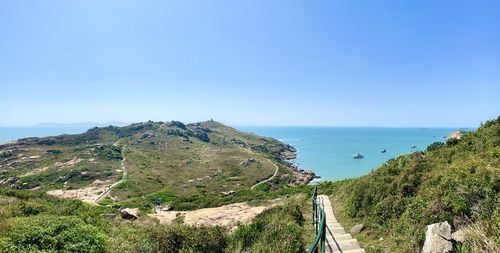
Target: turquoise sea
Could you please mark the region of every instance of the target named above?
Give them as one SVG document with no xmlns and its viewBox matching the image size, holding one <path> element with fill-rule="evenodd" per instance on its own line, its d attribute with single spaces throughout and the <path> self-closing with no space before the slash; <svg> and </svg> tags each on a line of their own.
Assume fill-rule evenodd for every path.
<svg viewBox="0 0 500 253">
<path fill-rule="evenodd" d="M 63 134 L 72 134 L 83 133 L 91 127 L 73 127 L 69 126 L 67 127 L 0 127 L 0 143 L 16 140 L 21 138 L 32 137 L 42 137 L 58 135 Z"/>
<path fill-rule="evenodd" d="M 447 136 L 455 128 L 373 128 L 351 127 L 236 127 L 241 130 L 275 138 L 292 145 L 298 149 L 298 156 L 295 162 L 303 169 L 311 169 L 324 180 L 335 180 L 362 176 L 391 158 L 418 150 L 423 150 L 430 144 L 436 141 L 443 141 L 443 136 Z M 0 143 L 26 137 L 39 136 L 37 137 L 65 134 L 74 134 L 86 131 L 89 127 L 0 127 Z M 357 152 L 365 157 L 361 159 L 352 159 Z M 387 153 L 381 153 L 381 149 L 386 149 Z M 409 148 L 415 144 L 415 149 Z"/>
<path fill-rule="evenodd" d="M 381 165 L 389 159 L 419 150 L 423 150 L 430 144 L 437 141 L 445 141 L 442 137 L 457 129 L 451 128 L 409 128 L 341 127 L 239 127 L 239 129 L 248 132 L 252 132 L 260 135 L 273 137 L 298 148 L 298 156 L 295 162 L 303 169 L 311 169 L 324 180 L 337 180 L 362 176 Z M 361 159 L 352 159 L 357 152 L 365 157 Z M 381 149 L 386 149 L 386 153 L 381 153 Z M 412 145 L 417 147 L 412 149 Z"/>
</svg>

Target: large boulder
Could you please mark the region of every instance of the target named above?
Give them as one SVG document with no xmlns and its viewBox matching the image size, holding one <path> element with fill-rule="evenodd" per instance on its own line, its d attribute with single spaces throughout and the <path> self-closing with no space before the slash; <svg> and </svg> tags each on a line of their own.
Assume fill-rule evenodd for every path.
<svg viewBox="0 0 500 253">
<path fill-rule="evenodd" d="M 201 131 L 200 131 L 196 133 L 198 138 L 202 141 L 207 142 L 211 141 L 210 140 L 208 136 L 205 132 Z"/>
<path fill-rule="evenodd" d="M 453 249 L 451 239 L 451 225 L 446 221 L 439 223 L 435 223 L 427 226 L 426 236 L 423 248 L 422 249 L 422 253 L 451 253 Z"/>
<path fill-rule="evenodd" d="M 123 219 L 134 220 L 138 219 L 139 211 L 139 209 L 137 208 L 126 208 L 121 210 L 120 209 L 120 214 Z"/>
<path fill-rule="evenodd" d="M 353 226 L 350 231 L 350 233 L 353 237 L 354 236 L 358 234 L 364 229 L 364 225 L 362 224 L 358 224 L 354 226 Z"/>
</svg>

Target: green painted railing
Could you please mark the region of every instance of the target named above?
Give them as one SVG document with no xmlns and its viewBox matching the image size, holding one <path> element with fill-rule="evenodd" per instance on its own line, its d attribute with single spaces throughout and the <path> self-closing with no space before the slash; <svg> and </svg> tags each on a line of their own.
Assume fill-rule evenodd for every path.
<svg viewBox="0 0 500 253">
<path fill-rule="evenodd" d="M 313 242 L 308 249 L 308 253 L 314 253 L 312 252 L 321 253 L 325 253 L 326 223 L 326 219 L 324 210 L 321 203 L 317 200 L 317 187 L 314 187 L 312 195 L 312 204 L 313 210 L 312 215 L 313 223 L 315 227 L 316 234 L 315 238 Z"/>
</svg>

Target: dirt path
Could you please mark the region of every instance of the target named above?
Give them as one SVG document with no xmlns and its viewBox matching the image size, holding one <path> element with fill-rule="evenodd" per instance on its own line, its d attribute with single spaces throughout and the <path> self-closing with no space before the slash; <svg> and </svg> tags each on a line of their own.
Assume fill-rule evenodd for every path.
<svg viewBox="0 0 500 253">
<path fill-rule="evenodd" d="M 168 224 L 170 223 L 179 216 L 182 216 L 183 223 L 188 225 L 207 226 L 217 226 L 233 227 L 240 223 L 244 224 L 248 223 L 257 215 L 269 208 L 273 207 L 282 203 L 280 199 L 275 199 L 264 205 L 256 206 L 252 206 L 245 202 L 241 203 L 235 203 L 213 208 L 206 208 L 190 211 L 162 211 L 152 214 L 148 214 L 148 216 L 159 220 L 160 224 Z"/>
<path fill-rule="evenodd" d="M 125 164 L 126 160 L 125 153 L 125 147 L 122 147 L 122 154 L 121 169 L 123 173 L 121 179 L 113 184 L 107 188 L 98 196 L 92 201 L 92 204 L 96 205 L 100 205 L 98 202 L 104 197 L 115 187 L 119 184 L 125 181 L 127 174 L 127 170 Z M 112 145 L 117 146 L 118 146 L 117 142 L 116 142 Z"/>
<path fill-rule="evenodd" d="M 273 175 L 267 179 L 260 182 L 252 186 L 251 189 L 252 190 L 257 186 L 263 183 L 265 183 L 273 179 L 277 174 L 279 170 L 279 168 L 276 164 L 272 162 L 268 159 L 267 160 L 267 161 L 275 166 L 275 171 Z"/>
</svg>

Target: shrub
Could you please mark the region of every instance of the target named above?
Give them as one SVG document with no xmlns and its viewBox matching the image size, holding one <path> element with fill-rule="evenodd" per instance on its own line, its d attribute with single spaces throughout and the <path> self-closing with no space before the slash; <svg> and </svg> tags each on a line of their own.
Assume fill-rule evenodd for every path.
<svg viewBox="0 0 500 253">
<path fill-rule="evenodd" d="M 86 224 L 80 219 L 76 217 L 66 216 L 38 216 L 34 217 L 13 218 L 9 220 L 10 228 L 0 244 L 0 250 L 10 252 L 56 251 L 67 252 L 104 252 L 106 244 L 106 237 L 101 231 L 94 227 Z"/>
<path fill-rule="evenodd" d="M 305 245 L 302 236 L 304 229 L 302 225 L 305 221 L 298 205 L 292 204 L 288 204 L 290 205 L 275 207 L 267 210 L 255 217 L 251 224 L 240 226 L 235 232 L 231 242 L 230 252 L 305 252 Z"/>
</svg>

